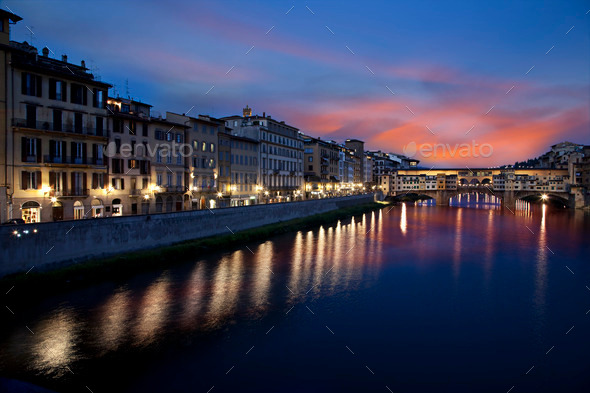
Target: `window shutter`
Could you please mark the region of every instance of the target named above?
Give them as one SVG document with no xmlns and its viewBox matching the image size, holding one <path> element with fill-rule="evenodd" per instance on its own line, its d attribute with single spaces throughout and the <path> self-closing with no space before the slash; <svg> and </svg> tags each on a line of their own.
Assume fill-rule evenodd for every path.
<svg viewBox="0 0 590 393">
<path fill-rule="evenodd" d="M 74 159 L 76 155 L 76 144 L 75 142 L 71 142 L 71 149 L 70 153 L 71 159 L 71 163 L 74 163 Z"/>
<path fill-rule="evenodd" d="M 68 149 L 66 147 L 67 145 L 65 141 L 61 141 L 62 149 L 62 163 L 66 163 L 67 154 L 66 150 Z"/>
<path fill-rule="evenodd" d="M 97 164 L 98 146 L 97 144 L 92 144 L 92 163 L 96 165 Z"/>
<path fill-rule="evenodd" d="M 124 178 L 121 178 L 121 190 L 124 190 L 125 189 L 125 185 Z"/>
<path fill-rule="evenodd" d="M 83 105 L 87 105 L 87 97 L 88 89 L 86 88 L 82 89 L 81 88 L 82 93 L 83 103 Z"/>
<path fill-rule="evenodd" d="M 51 140 L 49 141 L 50 149 L 49 155 L 51 160 L 52 162 L 54 157 L 55 157 L 56 146 L 56 142 L 55 140 Z"/>
<path fill-rule="evenodd" d="M 50 172 L 49 175 L 49 187 L 55 190 L 56 186 L 56 173 L 54 172 Z"/>
<path fill-rule="evenodd" d="M 72 172 L 71 175 L 71 188 L 72 194 L 75 194 L 77 185 L 76 186 L 75 177 L 75 172 Z"/>
<path fill-rule="evenodd" d="M 67 83 L 64 81 L 62 81 L 62 101 L 65 102 L 67 101 Z"/>
<path fill-rule="evenodd" d="M 37 170 L 35 178 L 36 182 L 36 187 L 38 190 L 42 189 L 42 172 Z"/>
<path fill-rule="evenodd" d="M 87 173 L 83 173 L 83 183 L 82 187 L 84 195 L 86 193 L 87 185 Z"/>
<path fill-rule="evenodd" d="M 65 172 L 60 172 L 62 173 L 58 173 L 57 176 L 60 176 L 62 180 L 62 190 L 66 195 L 68 188 L 67 181 L 67 177 Z"/>
<path fill-rule="evenodd" d="M 82 143 L 82 155 L 83 161 L 82 161 L 85 165 L 87 162 L 87 145 L 86 143 Z"/>
<path fill-rule="evenodd" d="M 26 137 L 22 137 L 21 140 L 21 154 L 22 152 L 21 160 L 22 162 L 26 162 L 27 158 L 27 147 L 28 141 Z"/>
<path fill-rule="evenodd" d="M 27 91 L 26 83 L 27 81 L 27 74 L 26 72 L 22 72 L 21 79 L 21 94 L 26 95 Z"/>
<path fill-rule="evenodd" d="M 28 188 L 29 173 L 23 170 L 21 173 L 21 189 L 25 190 L 29 189 Z"/>
<path fill-rule="evenodd" d="M 42 140 L 39 138 L 37 138 L 34 140 L 36 145 L 37 161 L 35 161 L 39 163 L 42 162 Z"/>
<path fill-rule="evenodd" d="M 38 75 L 36 75 L 34 79 L 35 79 L 36 85 L 36 93 L 37 97 L 42 97 L 42 77 Z"/>
<path fill-rule="evenodd" d="M 97 173 L 93 173 L 92 176 L 92 189 L 97 189 L 98 187 L 98 175 Z"/>
<path fill-rule="evenodd" d="M 49 98 L 51 99 L 55 99 L 56 95 L 56 80 L 54 79 L 49 79 Z"/>
</svg>

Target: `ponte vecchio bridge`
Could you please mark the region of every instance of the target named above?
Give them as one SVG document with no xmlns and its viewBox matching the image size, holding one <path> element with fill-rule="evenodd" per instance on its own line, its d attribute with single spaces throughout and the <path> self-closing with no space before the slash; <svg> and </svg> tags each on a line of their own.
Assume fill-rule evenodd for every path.
<svg viewBox="0 0 590 393">
<path fill-rule="evenodd" d="M 536 196 L 556 199 L 567 205 L 575 206 L 577 189 L 570 187 L 570 176 L 567 169 L 550 169 L 472 168 L 424 169 L 395 170 L 390 174 L 381 176 L 378 181 L 378 185 L 387 195 L 396 196 L 415 194 L 436 200 L 437 205 L 448 205 L 451 198 L 461 194 L 474 193 L 483 193 L 495 196 L 506 206 L 515 206 L 517 200 L 532 196 Z"/>
</svg>

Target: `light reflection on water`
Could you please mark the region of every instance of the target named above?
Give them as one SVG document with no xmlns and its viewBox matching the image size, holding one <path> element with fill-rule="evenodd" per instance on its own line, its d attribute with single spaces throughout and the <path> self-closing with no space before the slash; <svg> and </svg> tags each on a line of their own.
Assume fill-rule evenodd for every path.
<svg viewBox="0 0 590 393">
<path fill-rule="evenodd" d="M 28 369 L 58 380 L 68 373 L 67 367 L 77 368 L 80 360 L 95 359 L 152 347 L 180 334 L 205 334 L 223 329 L 240 319 L 259 320 L 275 309 L 283 314 L 298 304 L 330 298 L 343 299 L 378 282 L 384 271 L 401 267 L 426 271 L 433 266 L 445 269 L 457 287 L 467 280 L 473 280 L 472 271 L 475 266 L 482 272 L 481 291 L 485 292 L 487 301 L 494 302 L 493 292 L 498 290 L 498 266 L 503 260 L 497 256 L 514 243 L 522 245 L 512 251 L 521 269 L 530 264 L 533 281 L 530 297 L 535 323 L 531 327 L 540 342 L 546 331 L 549 264 L 552 255 L 548 221 L 551 216 L 546 206 L 534 207 L 524 202 L 518 203 L 514 216 L 493 207 L 485 211 L 462 208 L 425 208 L 406 204 L 373 212 L 328 226 L 274 238 L 261 244 L 226 253 L 217 258 L 203 259 L 153 275 L 134 284 L 118 285 L 96 300 L 86 302 L 72 297 L 69 302 L 41 309 L 31 324 L 35 335 L 27 335 L 16 327 L 0 343 L 6 349 L 0 356 L 3 364 L 10 363 L 11 372 L 24 378 L 19 369 Z M 570 238 L 582 220 L 576 216 L 566 219 L 553 216 L 554 225 L 561 225 L 555 235 Z"/>
</svg>

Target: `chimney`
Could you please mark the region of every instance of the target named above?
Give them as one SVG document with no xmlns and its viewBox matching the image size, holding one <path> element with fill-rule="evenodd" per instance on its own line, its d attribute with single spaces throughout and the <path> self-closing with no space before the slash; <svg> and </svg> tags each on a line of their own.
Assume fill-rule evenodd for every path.
<svg viewBox="0 0 590 393">
<path fill-rule="evenodd" d="M 67 55 L 63 54 L 62 57 L 62 62 L 67 62 Z"/>
<path fill-rule="evenodd" d="M 263 114 L 263 118 L 267 117 L 266 116 L 264 111 Z"/>
<path fill-rule="evenodd" d="M 81 60 L 81 67 L 86 68 L 86 65 L 85 60 Z"/>
<path fill-rule="evenodd" d="M 45 46 L 42 50 L 42 54 L 44 57 L 48 57 L 49 53 L 49 49 L 46 47 Z"/>
</svg>

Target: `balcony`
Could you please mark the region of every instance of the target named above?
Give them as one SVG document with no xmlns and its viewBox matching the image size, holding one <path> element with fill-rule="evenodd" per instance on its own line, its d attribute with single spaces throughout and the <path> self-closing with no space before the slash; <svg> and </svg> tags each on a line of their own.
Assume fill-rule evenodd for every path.
<svg viewBox="0 0 590 393">
<path fill-rule="evenodd" d="M 13 118 L 12 121 L 12 126 L 17 127 L 47 131 L 62 132 L 76 134 L 80 134 L 107 137 L 108 135 L 108 130 L 104 128 L 102 130 L 91 127 L 76 127 L 70 124 L 64 124 L 56 128 L 52 122 L 42 121 L 33 121 L 25 119 Z"/>
<path fill-rule="evenodd" d="M 89 189 L 78 188 L 75 188 L 66 190 L 58 191 L 53 191 L 55 190 L 50 191 L 50 196 L 61 197 L 87 197 L 89 194 Z"/>
<path fill-rule="evenodd" d="M 68 156 L 58 156 L 44 155 L 43 163 L 52 164 L 58 164 L 81 165 L 88 165 L 105 166 L 106 162 L 103 158 L 99 158 L 95 159 L 82 157 Z"/>
</svg>

